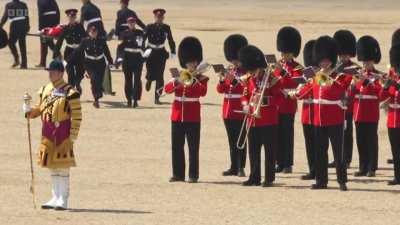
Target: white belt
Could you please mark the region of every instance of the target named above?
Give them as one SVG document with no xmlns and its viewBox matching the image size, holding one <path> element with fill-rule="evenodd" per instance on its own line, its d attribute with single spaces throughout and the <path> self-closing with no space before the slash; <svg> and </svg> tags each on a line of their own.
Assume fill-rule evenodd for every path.
<svg viewBox="0 0 400 225">
<path fill-rule="evenodd" d="M 132 53 L 139 53 L 143 55 L 143 50 L 138 48 L 125 48 L 124 51 Z"/>
<path fill-rule="evenodd" d="M 303 104 L 313 104 L 314 102 L 314 100 L 312 99 L 304 99 L 303 102 Z"/>
<path fill-rule="evenodd" d="M 67 47 L 75 49 L 79 47 L 79 44 L 69 44 L 67 43 L 66 45 Z"/>
<path fill-rule="evenodd" d="M 199 98 L 195 98 L 179 97 L 175 97 L 175 101 L 184 102 L 198 102 L 199 100 Z"/>
<path fill-rule="evenodd" d="M 119 26 L 128 26 L 128 24 L 126 23 L 122 24 Z"/>
<path fill-rule="evenodd" d="M 11 18 L 10 21 L 11 22 L 13 22 L 21 20 L 25 20 L 27 18 L 25 17 L 13 17 L 15 18 Z"/>
<path fill-rule="evenodd" d="M 389 108 L 396 109 L 400 109 L 400 104 L 389 104 Z"/>
<path fill-rule="evenodd" d="M 85 58 L 93 60 L 100 60 L 104 58 L 105 56 L 106 55 L 102 54 L 98 56 L 94 56 L 88 55 L 85 51 Z"/>
<path fill-rule="evenodd" d="M 366 95 L 358 94 L 354 96 L 357 97 L 355 98 L 362 99 L 377 100 L 378 98 L 377 96 L 371 95 Z"/>
<path fill-rule="evenodd" d="M 295 91 L 297 91 L 297 89 L 283 89 L 283 91 L 287 93 Z"/>
<path fill-rule="evenodd" d="M 238 99 L 242 97 L 242 95 L 240 94 L 226 94 L 225 93 L 224 98 L 229 99 Z"/>
<path fill-rule="evenodd" d="M 42 14 L 45 16 L 50 15 L 54 15 L 58 13 L 55 11 L 49 11 Z"/>
<path fill-rule="evenodd" d="M 332 101 L 334 100 L 319 99 L 315 99 L 314 98 L 313 103 L 317 104 L 326 105 L 337 105 L 341 106 L 342 104 L 343 103 L 339 100 L 336 100 Z"/>
<path fill-rule="evenodd" d="M 151 43 L 146 44 L 148 45 L 148 47 L 155 49 L 160 49 L 165 47 L 165 44 L 156 45 Z"/>
<path fill-rule="evenodd" d="M 95 22 L 103 20 L 99 17 L 96 17 L 98 18 L 94 18 L 89 20 L 84 21 L 85 27 L 87 28 L 90 24 L 94 22 Z"/>
</svg>

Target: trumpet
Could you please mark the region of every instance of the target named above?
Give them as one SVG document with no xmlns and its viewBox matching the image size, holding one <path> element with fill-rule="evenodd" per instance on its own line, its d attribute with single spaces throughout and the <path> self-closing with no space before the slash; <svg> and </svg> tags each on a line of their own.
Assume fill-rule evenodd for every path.
<svg viewBox="0 0 400 225">
<path fill-rule="evenodd" d="M 249 105 L 250 106 L 254 109 L 253 112 L 247 111 L 245 112 L 241 111 L 238 113 L 245 113 L 245 117 L 242 124 L 237 143 L 236 144 L 237 148 L 243 150 L 247 143 L 250 130 L 251 126 L 255 120 L 261 118 L 261 108 L 263 103 L 265 90 L 273 85 L 269 82 L 273 70 L 273 66 L 268 66 L 267 70 L 265 72 L 264 70 L 264 75 L 261 84 L 261 88 L 257 89 L 252 95 L 250 98 Z"/>
</svg>

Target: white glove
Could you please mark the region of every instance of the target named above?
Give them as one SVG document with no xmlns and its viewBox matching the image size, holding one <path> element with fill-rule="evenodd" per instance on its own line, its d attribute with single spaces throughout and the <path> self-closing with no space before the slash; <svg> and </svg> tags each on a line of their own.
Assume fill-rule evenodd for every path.
<svg viewBox="0 0 400 225">
<path fill-rule="evenodd" d="M 243 106 L 243 112 L 245 113 L 249 113 L 249 110 L 250 108 L 248 104 L 244 105 Z"/>
<path fill-rule="evenodd" d="M 31 112 L 32 109 L 31 109 L 30 105 L 29 105 L 25 103 L 24 103 L 22 107 L 22 109 L 25 114 Z"/>
<path fill-rule="evenodd" d="M 150 55 L 152 51 L 152 50 L 153 49 L 149 48 L 145 50 L 143 54 L 143 58 L 148 58 Z"/>
<path fill-rule="evenodd" d="M 176 58 L 176 54 L 171 53 L 170 55 L 170 59 L 172 59 L 172 60 Z"/>
</svg>

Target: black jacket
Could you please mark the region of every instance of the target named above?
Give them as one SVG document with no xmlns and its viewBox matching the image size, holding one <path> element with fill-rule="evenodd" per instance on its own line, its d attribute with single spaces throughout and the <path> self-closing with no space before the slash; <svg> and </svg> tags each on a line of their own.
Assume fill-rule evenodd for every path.
<svg viewBox="0 0 400 225">
<path fill-rule="evenodd" d="M 146 37 L 148 41 L 149 44 L 158 45 L 164 44 L 167 39 L 172 54 L 176 54 L 176 46 L 174 40 L 172 36 L 172 33 L 169 25 L 165 24 L 160 24 L 155 23 L 147 25 L 146 30 Z"/>
<path fill-rule="evenodd" d="M 13 33 L 20 33 L 25 34 L 29 31 L 30 27 L 29 22 L 29 17 L 28 8 L 26 4 L 25 3 L 18 0 L 14 0 L 6 4 L 3 15 L 0 22 L 0 27 L 3 27 L 4 25 L 7 21 L 9 19 L 11 24 L 10 27 L 10 35 Z M 20 19 L 22 20 L 17 20 L 13 21 L 13 19 Z"/>
<path fill-rule="evenodd" d="M 132 10 L 128 8 L 126 8 L 119 10 L 117 13 L 117 18 L 115 28 L 115 33 L 119 38 L 123 31 L 127 30 L 128 28 L 126 24 L 127 24 L 127 19 L 130 17 L 135 17 L 137 20 L 137 24 L 140 28 L 145 29 L 146 27 L 146 26 L 138 17 L 136 13 Z"/>
<path fill-rule="evenodd" d="M 63 31 L 59 37 L 58 37 L 54 50 L 53 49 L 54 54 L 54 58 L 60 56 L 60 50 L 65 39 L 67 45 L 79 45 L 81 42 L 87 35 L 83 27 L 84 26 L 79 23 L 75 23 L 73 24 L 69 24 L 65 27 L 64 27 Z M 68 48 L 68 47 L 69 46 L 65 47 Z M 64 56 L 67 57 L 69 56 Z"/>
<path fill-rule="evenodd" d="M 56 26 L 60 24 L 60 13 L 58 5 L 56 1 L 57 0 L 38 0 L 37 3 L 38 10 L 39 26 L 39 30 L 41 30 L 47 27 L 52 27 Z"/>
</svg>

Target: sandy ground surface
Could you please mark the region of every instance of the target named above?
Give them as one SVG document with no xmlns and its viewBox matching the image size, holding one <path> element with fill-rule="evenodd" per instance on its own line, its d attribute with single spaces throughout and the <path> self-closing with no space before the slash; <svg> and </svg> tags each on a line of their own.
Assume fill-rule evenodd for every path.
<svg viewBox="0 0 400 225">
<path fill-rule="evenodd" d="M 128 109 L 124 107 L 123 78 L 119 72 L 113 76 L 117 96 L 105 97 L 99 110 L 92 108 L 88 79 L 83 82 L 84 92 L 82 97 L 84 118 L 79 139 L 76 144 L 78 167 L 72 170 L 70 206 L 73 210 L 65 212 L 33 210 L 29 190 L 29 164 L 26 125 L 21 112 L 22 97 L 25 91 L 34 94 L 39 87 L 47 82 L 47 75 L 44 71 L 32 70 L 22 71 L 8 69 L 12 62 L 8 49 L 2 49 L 0 53 L 0 91 L 1 95 L 0 120 L 0 224 L 182 224 L 393 224 L 398 224 L 400 188 L 386 186 L 386 182 L 392 178 L 392 169 L 385 162 L 390 152 L 383 113 L 379 129 L 380 143 L 380 169 L 377 178 L 371 179 L 349 177 L 349 192 L 343 193 L 338 191 L 333 169 L 330 173 L 330 190 L 312 191 L 308 189 L 312 182 L 302 181 L 298 178 L 307 171 L 303 135 L 297 117 L 294 174 L 277 176 L 277 187 L 269 188 L 239 186 L 244 179 L 220 176 L 221 172 L 228 167 L 228 155 L 227 140 L 220 114 L 222 98 L 215 92 L 216 76 L 210 72 L 211 79 L 209 93 L 204 99 L 201 146 L 200 183 L 193 185 L 185 183 L 170 185 L 171 165 L 169 105 L 153 106 L 153 94 L 145 93 L 139 109 Z M 295 25 L 301 32 L 304 40 L 315 38 L 320 34 L 333 34 L 338 28 L 350 28 L 358 35 L 372 34 L 380 41 L 383 53 L 383 60 L 379 67 L 383 70 L 388 62 L 388 52 L 391 34 L 397 27 L 399 2 L 395 1 L 331 1 L 324 3 L 309 0 L 295 1 L 196 1 L 172 0 L 142 1 L 136 0 L 135 8 L 144 21 L 150 22 L 152 18 L 151 10 L 156 7 L 167 7 L 167 22 L 171 24 L 176 42 L 188 35 L 195 35 L 202 40 L 206 59 L 213 63 L 224 63 L 222 44 L 225 37 L 231 33 L 244 33 L 251 42 L 270 53 L 276 53 L 275 40 L 276 32 L 284 25 Z M 50 197 L 49 172 L 35 166 L 37 201 L 39 205 Z M 110 1 L 95 0 L 103 10 L 106 27 L 112 26 L 118 5 Z M 39 60 L 39 41 L 34 38 L 28 38 L 29 67 L 33 67 Z M 33 145 L 36 152 L 40 135 L 40 120 L 32 123 Z M 36 1 L 28 0 L 32 18 L 32 30 L 37 26 Z M 78 1 L 61 0 L 61 9 L 80 6 Z M 358 162 L 355 148 L 353 166 L 349 173 L 353 173 Z M 168 67 L 177 66 L 178 61 L 168 61 Z M 169 103 L 172 98 L 166 97 L 162 100 Z"/>
</svg>

